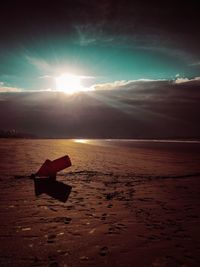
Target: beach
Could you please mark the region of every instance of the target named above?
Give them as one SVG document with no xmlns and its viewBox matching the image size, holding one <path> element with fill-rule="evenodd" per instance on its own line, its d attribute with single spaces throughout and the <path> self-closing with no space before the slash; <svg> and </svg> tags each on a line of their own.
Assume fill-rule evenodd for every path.
<svg viewBox="0 0 200 267">
<path fill-rule="evenodd" d="M 200 152 L 200 142 L 194 142 L 123 141 L 101 140 L 60 140 L 0 139 L 0 223 L 0 266 L 61 266 L 65 267 L 92 266 L 114 266 L 118 267 L 147 266 L 200 266 L 200 233 L 198 228 L 200 221 Z M 35 173 L 46 159 L 52 160 L 65 155 L 69 155 L 73 166 L 58 173 L 56 180 L 72 187 L 71 192 L 65 204 L 45 194 L 35 197 L 34 182 L 30 177 L 31 173 Z"/>
</svg>

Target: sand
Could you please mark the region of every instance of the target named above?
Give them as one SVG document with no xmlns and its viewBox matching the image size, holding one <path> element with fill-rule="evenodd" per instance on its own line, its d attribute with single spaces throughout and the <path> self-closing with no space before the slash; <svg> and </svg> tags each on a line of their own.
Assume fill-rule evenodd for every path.
<svg viewBox="0 0 200 267">
<path fill-rule="evenodd" d="M 200 233 L 199 229 L 200 217 L 199 148 L 194 151 L 194 147 L 177 151 L 169 146 L 150 145 L 120 146 L 75 143 L 71 141 L 57 140 L 2 140 L 0 142 L 1 151 L 0 206 L 0 266 L 67 266 L 71 267 L 84 266 L 121 266 L 125 267 L 140 266 L 200 266 Z M 57 180 L 71 186 L 72 190 L 65 204 L 45 194 L 36 197 L 34 193 L 34 182 L 27 176 L 37 170 L 46 158 L 54 159 L 67 153 L 71 158 L 73 166 L 57 175 Z"/>
</svg>

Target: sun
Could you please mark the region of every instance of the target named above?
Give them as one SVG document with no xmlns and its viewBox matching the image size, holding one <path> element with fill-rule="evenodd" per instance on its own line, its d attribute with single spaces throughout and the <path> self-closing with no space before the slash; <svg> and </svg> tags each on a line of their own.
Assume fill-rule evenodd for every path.
<svg viewBox="0 0 200 267">
<path fill-rule="evenodd" d="M 56 85 L 56 89 L 60 91 L 62 91 L 68 94 L 73 94 L 82 91 L 84 91 L 84 87 L 81 84 L 81 77 L 73 74 L 65 73 L 55 78 Z"/>
</svg>

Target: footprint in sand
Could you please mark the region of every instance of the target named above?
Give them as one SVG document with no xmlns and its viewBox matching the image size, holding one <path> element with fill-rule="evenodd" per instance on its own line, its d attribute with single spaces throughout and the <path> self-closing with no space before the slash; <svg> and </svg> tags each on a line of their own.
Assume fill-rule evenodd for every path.
<svg viewBox="0 0 200 267">
<path fill-rule="evenodd" d="M 54 234 L 49 234 L 48 236 L 47 243 L 54 243 L 55 241 L 56 235 Z"/>
<path fill-rule="evenodd" d="M 54 255 L 50 255 L 48 256 L 49 260 L 49 267 L 58 267 L 59 266 L 56 260 L 56 256 Z"/>
<path fill-rule="evenodd" d="M 81 256 L 80 259 L 82 261 L 88 261 L 90 259 L 86 256 Z"/>
<path fill-rule="evenodd" d="M 58 267 L 59 266 L 57 262 L 51 262 L 49 265 L 49 267 Z"/>
<path fill-rule="evenodd" d="M 106 220 L 107 214 L 108 213 L 103 213 L 101 219 L 102 220 Z"/>
<path fill-rule="evenodd" d="M 51 221 L 56 222 L 60 222 L 65 224 L 69 224 L 70 223 L 72 219 L 68 217 L 57 217 L 55 218 Z"/>
<path fill-rule="evenodd" d="M 122 230 L 123 231 L 128 227 L 126 225 L 119 223 L 121 224 L 114 224 L 110 225 L 107 233 L 105 234 L 120 234 Z"/>
<path fill-rule="evenodd" d="M 109 252 L 108 247 L 105 246 L 101 248 L 99 252 L 100 255 L 102 256 L 106 256 L 108 253 Z"/>
</svg>

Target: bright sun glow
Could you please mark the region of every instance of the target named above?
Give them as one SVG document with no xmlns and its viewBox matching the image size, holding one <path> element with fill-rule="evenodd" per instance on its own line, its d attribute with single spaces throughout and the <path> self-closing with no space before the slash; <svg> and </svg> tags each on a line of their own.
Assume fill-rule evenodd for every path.
<svg viewBox="0 0 200 267">
<path fill-rule="evenodd" d="M 76 75 L 65 73 L 60 76 L 55 78 L 56 84 L 56 89 L 60 91 L 62 91 L 68 94 L 73 94 L 82 91 L 84 91 L 84 87 L 81 84 L 81 77 L 80 77 Z"/>
<path fill-rule="evenodd" d="M 89 141 L 88 139 L 74 139 L 74 142 L 79 143 L 87 144 Z"/>
</svg>

